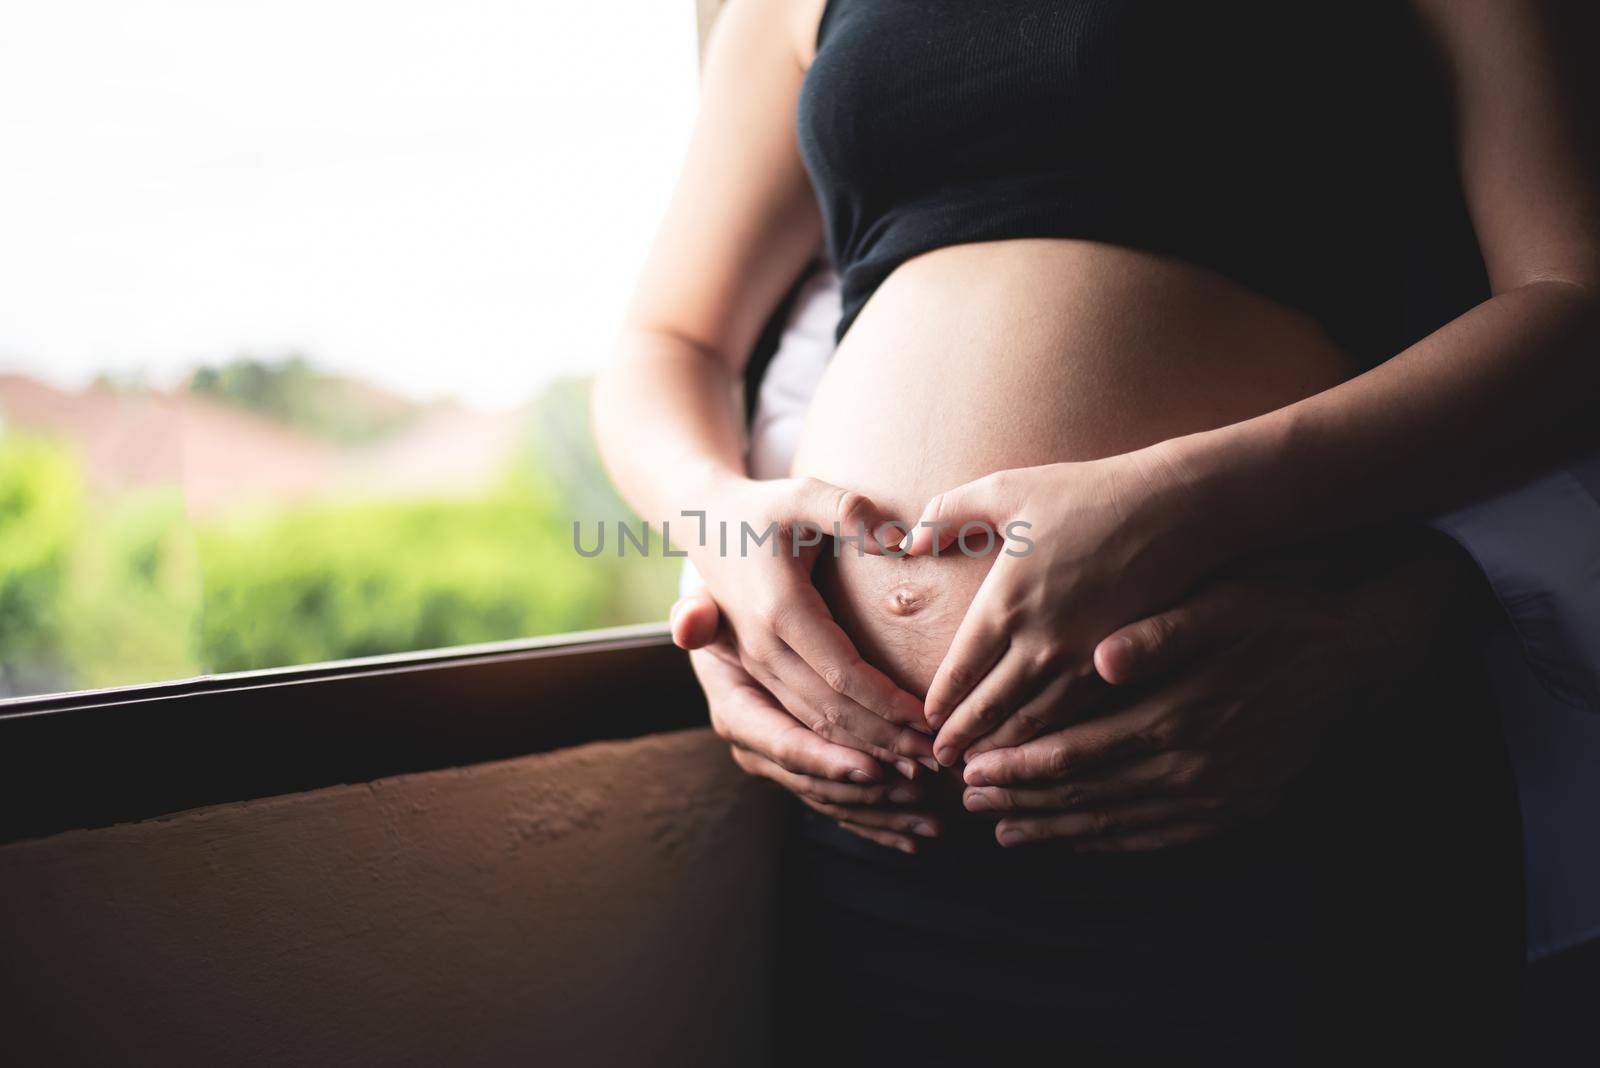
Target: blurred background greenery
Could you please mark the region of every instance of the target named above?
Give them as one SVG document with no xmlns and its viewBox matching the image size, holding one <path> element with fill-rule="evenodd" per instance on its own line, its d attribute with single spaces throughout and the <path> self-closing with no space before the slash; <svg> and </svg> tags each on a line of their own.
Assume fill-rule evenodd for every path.
<svg viewBox="0 0 1600 1068">
<path fill-rule="evenodd" d="M 445 469 L 444 484 L 418 484 L 396 469 L 409 455 L 436 456 L 486 417 L 399 403 L 355 382 L 320 374 L 301 356 L 273 360 L 244 359 L 198 370 L 178 396 L 157 398 L 188 433 L 188 465 L 154 479 L 96 478 L 93 436 L 72 426 L 104 424 L 107 417 L 30 419 L 50 407 L 12 381 L 0 431 L 0 696 L 117 685 L 547 634 L 665 618 L 676 587 L 677 561 L 658 556 L 580 558 L 573 546 L 573 523 L 579 520 L 591 545 L 596 523 L 631 519 L 602 472 L 589 435 L 586 381 L 559 381 L 531 404 L 501 419 L 510 427 L 497 446 L 462 451 L 450 463 L 470 466 L 470 479 Z M 253 461 L 271 449 L 325 449 L 323 465 L 290 497 L 212 491 L 199 508 L 180 473 L 227 449 L 217 438 L 229 417 L 224 408 L 244 413 L 241 434 L 276 426 L 285 438 L 250 438 Z M 98 412 L 150 401 L 153 392 L 137 384 L 100 382 L 82 395 Z M 76 395 L 59 394 L 51 403 L 72 410 Z"/>
</svg>

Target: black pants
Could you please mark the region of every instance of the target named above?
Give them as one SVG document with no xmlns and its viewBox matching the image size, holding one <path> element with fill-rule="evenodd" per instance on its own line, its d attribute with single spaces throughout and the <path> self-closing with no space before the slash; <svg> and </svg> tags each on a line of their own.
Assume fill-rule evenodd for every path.
<svg viewBox="0 0 1600 1068">
<path fill-rule="evenodd" d="M 1139 1064 L 1161 1062 L 1252 1064 L 1499 1063 L 1516 1026 L 1523 925 L 1521 843 L 1515 795 L 1494 711 L 1475 667 L 1431 670 L 1351 711 L 1313 768 L 1271 817 L 1206 843 L 1143 855 L 1076 854 L 1057 844 L 1002 851 L 982 824 L 914 857 L 865 842 L 808 813 L 799 814 L 785 847 L 774 1013 L 776 1064 Z"/>
<path fill-rule="evenodd" d="M 1600 938 L 1535 962 L 1526 969 L 1523 986 L 1521 1032 L 1513 1062 L 1521 1068 L 1557 1068 L 1594 1062 L 1596 1043 L 1592 1033 L 1595 1005 L 1600 1002 Z"/>
</svg>

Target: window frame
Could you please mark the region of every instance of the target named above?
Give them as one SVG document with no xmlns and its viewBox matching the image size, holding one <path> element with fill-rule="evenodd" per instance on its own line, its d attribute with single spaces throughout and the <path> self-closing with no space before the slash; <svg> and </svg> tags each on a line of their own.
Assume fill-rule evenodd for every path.
<svg viewBox="0 0 1600 1068">
<path fill-rule="evenodd" d="M 84 692 L 13 698 L 0 703 L 0 843 L 166 815 L 190 809 L 509 758 L 592 742 L 629 738 L 706 725 L 706 704 L 683 652 L 672 645 L 664 624 L 647 625 Z"/>
</svg>

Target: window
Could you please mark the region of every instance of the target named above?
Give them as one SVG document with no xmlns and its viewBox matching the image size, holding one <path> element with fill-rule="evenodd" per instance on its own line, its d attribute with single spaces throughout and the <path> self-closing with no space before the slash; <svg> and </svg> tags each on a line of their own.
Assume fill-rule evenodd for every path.
<svg viewBox="0 0 1600 1068">
<path fill-rule="evenodd" d="M 663 618 L 675 584 L 674 560 L 578 556 L 572 526 L 624 517 L 588 442 L 586 381 L 604 359 L 686 143 L 696 92 L 695 7 L 640 0 L 609 4 L 363 0 L 10 0 L 0 12 L 0 388 L 0 697 L 120 685 L 565 632 Z"/>
</svg>

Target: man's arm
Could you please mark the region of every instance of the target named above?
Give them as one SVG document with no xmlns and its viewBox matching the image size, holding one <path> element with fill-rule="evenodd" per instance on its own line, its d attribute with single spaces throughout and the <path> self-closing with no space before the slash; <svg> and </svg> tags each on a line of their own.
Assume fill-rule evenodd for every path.
<svg viewBox="0 0 1600 1068">
<path fill-rule="evenodd" d="M 1096 648 L 1095 667 L 1109 684 L 1146 690 L 1121 710 L 1012 747 L 985 748 L 966 763 L 966 808 L 1001 817 L 995 831 L 1002 846 L 1069 837 L 1080 850 L 1121 852 L 1162 849 L 1206 838 L 1224 826 L 1268 809 L 1315 758 L 1326 729 L 1335 730 L 1373 684 L 1414 673 L 1433 653 L 1483 641 L 1499 614 L 1483 576 L 1454 542 L 1435 531 L 1382 533 L 1368 546 L 1313 546 L 1261 560 L 1205 586 L 1177 606 L 1108 635 Z M 1319 577 L 1330 550 L 1345 556 L 1347 563 Z"/>
</svg>

